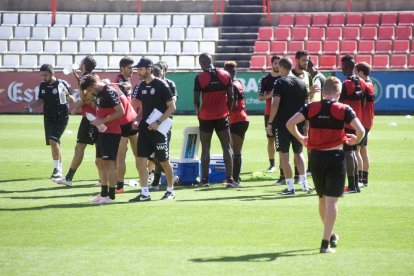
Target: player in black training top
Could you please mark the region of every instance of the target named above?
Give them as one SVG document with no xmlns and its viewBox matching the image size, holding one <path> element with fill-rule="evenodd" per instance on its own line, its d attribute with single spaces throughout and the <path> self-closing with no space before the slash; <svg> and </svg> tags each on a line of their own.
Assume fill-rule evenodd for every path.
<svg viewBox="0 0 414 276">
<path fill-rule="evenodd" d="M 62 159 L 60 145 L 60 138 L 66 128 L 69 118 L 68 103 L 73 103 L 74 101 L 70 95 L 72 91 L 69 85 L 66 81 L 58 79 L 54 76 L 54 69 L 50 64 L 45 64 L 40 67 L 41 78 L 42 82 L 39 87 L 38 99 L 24 108 L 29 111 L 33 108 L 39 106 L 43 103 L 44 123 L 46 145 L 50 145 L 54 164 L 53 172 L 50 178 L 59 178 L 63 176 L 62 171 Z"/>
</svg>

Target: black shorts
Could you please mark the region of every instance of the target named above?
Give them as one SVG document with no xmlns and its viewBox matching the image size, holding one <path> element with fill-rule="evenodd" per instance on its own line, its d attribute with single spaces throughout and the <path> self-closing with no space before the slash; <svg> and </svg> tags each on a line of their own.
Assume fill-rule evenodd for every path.
<svg viewBox="0 0 414 276">
<path fill-rule="evenodd" d="M 268 121 L 269 119 L 269 115 L 264 115 L 264 116 L 265 132 L 267 137 L 270 138 L 274 138 L 274 136 L 270 136 L 267 132 Z"/>
<path fill-rule="evenodd" d="M 138 129 L 132 129 L 132 124 L 135 122 L 133 121 L 126 124 L 120 126 L 121 130 L 121 136 L 124 137 L 129 137 L 134 135 L 138 133 Z"/>
<path fill-rule="evenodd" d="M 217 132 L 223 131 L 229 128 L 230 127 L 229 123 L 229 119 L 228 117 L 224 117 L 226 118 L 211 120 L 205 120 L 199 119 L 199 127 L 200 131 L 206 132 L 209 133 L 213 133 L 214 129 Z"/>
<path fill-rule="evenodd" d="M 117 156 L 119 144 L 121 136 L 120 134 L 106 133 L 98 133 L 97 137 L 96 148 L 96 158 L 101 158 L 104 160 L 111 160 L 115 161 Z"/>
<path fill-rule="evenodd" d="M 368 144 L 368 134 L 370 130 L 371 129 L 365 129 L 365 134 L 363 138 L 359 144 L 359 146 L 364 147 L 366 147 Z"/>
<path fill-rule="evenodd" d="M 96 143 L 97 139 L 97 135 L 98 131 L 96 126 L 92 125 L 89 120 L 85 117 L 83 117 L 81 121 L 78 129 L 77 138 L 77 143 L 85 144 L 89 144 L 92 145 Z"/>
<path fill-rule="evenodd" d="M 64 132 L 67 125 L 68 124 L 69 116 L 67 115 L 68 116 L 60 117 L 52 117 L 44 116 L 44 123 L 45 137 L 46 145 L 50 145 L 49 139 L 50 140 L 52 140 L 60 144 L 60 138 Z"/>
<path fill-rule="evenodd" d="M 242 122 L 238 122 L 230 125 L 230 130 L 231 134 L 234 134 L 239 136 L 243 139 L 245 138 L 245 134 L 249 126 L 249 122 L 248 121 L 244 121 Z"/>
<path fill-rule="evenodd" d="M 357 145 L 349 145 L 345 143 L 343 145 L 343 150 L 346 151 L 356 151 L 357 149 Z M 356 131 L 352 129 L 345 128 L 345 133 L 348 134 L 354 134 L 355 136 L 356 132 Z"/>
<path fill-rule="evenodd" d="M 312 176 L 315 188 L 317 193 L 320 197 L 325 196 L 338 197 L 342 196 L 345 184 L 346 174 L 345 167 L 345 163 L 344 152 L 341 150 L 335 150 L 323 151 L 311 150 L 308 155 L 309 159 L 309 166 Z"/>
<path fill-rule="evenodd" d="M 137 145 L 137 156 L 140 157 L 149 158 L 154 152 L 156 158 L 161 162 L 169 160 L 169 148 L 168 137 L 164 136 L 164 135 L 157 131 L 151 131 L 144 127 L 139 130 Z"/>
<path fill-rule="evenodd" d="M 276 149 L 278 152 L 287 153 L 289 152 L 290 146 L 292 143 L 293 152 L 296 153 L 301 153 L 303 149 L 303 145 L 285 128 L 281 127 L 283 128 L 275 128 L 274 131 Z"/>
</svg>

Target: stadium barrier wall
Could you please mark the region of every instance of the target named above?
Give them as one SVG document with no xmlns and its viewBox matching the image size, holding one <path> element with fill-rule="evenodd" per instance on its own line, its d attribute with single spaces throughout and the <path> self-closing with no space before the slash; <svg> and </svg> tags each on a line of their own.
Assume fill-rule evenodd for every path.
<svg viewBox="0 0 414 276">
<path fill-rule="evenodd" d="M 372 78 L 376 87 L 376 114 L 414 114 L 414 71 L 373 71 Z M 37 98 L 40 76 L 38 72 L 0 72 L 0 113 L 17 114 L 24 112 L 24 106 L 33 101 Z M 193 95 L 194 79 L 197 72 L 183 73 L 168 73 L 168 78 L 172 79 L 176 84 L 179 97 L 177 104 L 177 114 L 194 114 L 193 99 Z M 245 90 L 245 97 L 247 109 L 250 114 L 261 114 L 264 108 L 264 102 L 258 100 L 258 83 L 264 72 L 240 72 L 237 76 L 244 86 Z M 56 76 L 69 82 L 74 89 L 78 88 L 75 79 L 72 75 L 64 75 L 60 72 L 56 72 Z M 102 79 L 105 78 L 112 80 L 117 76 L 117 73 L 98 73 Z M 341 72 L 326 72 L 326 76 L 333 74 L 344 80 L 344 78 Z M 132 79 L 133 86 L 138 82 L 138 76 L 135 74 Z M 33 110 L 33 114 L 42 112 L 42 106 Z"/>
</svg>

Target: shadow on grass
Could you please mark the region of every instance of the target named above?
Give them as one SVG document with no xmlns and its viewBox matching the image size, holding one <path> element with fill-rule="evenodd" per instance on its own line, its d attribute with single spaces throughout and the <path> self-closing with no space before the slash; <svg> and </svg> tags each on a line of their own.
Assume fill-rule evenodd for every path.
<svg viewBox="0 0 414 276">
<path fill-rule="evenodd" d="M 190 259 L 189 261 L 198 263 L 213 262 L 271 262 L 276 260 L 281 257 L 286 257 L 307 256 L 320 254 L 316 251 L 317 248 L 313 249 L 305 249 L 293 250 L 281 252 L 266 253 L 256 254 L 252 254 L 236 256 L 227 256 L 208 258 L 200 258 Z"/>
<path fill-rule="evenodd" d="M 52 182 L 51 185 L 54 185 L 52 186 L 39 188 L 27 190 L 22 190 L 10 191 L 0 190 L 0 194 L 22 193 L 40 192 L 45 191 L 50 191 L 68 188 L 69 189 L 85 188 L 89 188 L 94 187 L 93 184 L 87 184 L 79 185 L 73 184 L 75 185 L 71 187 L 67 187 L 63 185 L 59 185 Z"/>
<path fill-rule="evenodd" d="M 0 208 L 0 212 L 8 212 L 12 211 L 16 212 L 21 211 L 34 211 L 52 209 L 57 209 L 84 208 L 99 207 L 103 205 L 101 205 L 89 203 L 71 203 L 67 204 L 54 204 L 41 206 L 37 206 L 18 208 Z M 114 202 L 110 204 L 108 205 L 114 205 L 129 204 L 129 202 Z"/>
<path fill-rule="evenodd" d="M 305 194 L 307 193 L 284 196 L 274 193 L 271 194 L 258 195 L 246 196 L 240 196 L 226 197 L 206 198 L 202 199 L 176 200 L 178 202 L 187 202 L 208 201 L 213 201 L 234 200 L 247 201 L 264 200 L 275 200 L 288 199 L 292 199 L 306 197 L 314 197 L 318 195 L 316 193 L 312 194 Z"/>
<path fill-rule="evenodd" d="M 91 196 L 91 197 L 96 195 L 99 192 L 95 192 L 93 193 L 74 194 L 61 195 L 47 196 L 27 196 L 17 197 L 19 196 L 13 197 L 4 197 L 2 198 L 11 199 L 17 199 L 15 200 L 24 199 L 32 199 L 30 200 L 37 199 L 44 199 L 63 198 L 69 198 L 76 197 Z"/>
</svg>

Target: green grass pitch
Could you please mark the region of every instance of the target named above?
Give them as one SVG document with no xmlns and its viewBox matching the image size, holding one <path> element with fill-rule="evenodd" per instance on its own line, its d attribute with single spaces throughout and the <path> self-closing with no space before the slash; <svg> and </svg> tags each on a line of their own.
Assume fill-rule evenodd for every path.
<svg viewBox="0 0 414 276">
<path fill-rule="evenodd" d="M 95 148 L 88 146 L 84 160 L 75 177 L 73 188 L 60 187 L 48 179 L 53 167 L 50 150 L 44 143 L 42 116 L 21 116 L 1 115 L 0 123 L 0 275 L 255 275 L 414 275 L 414 233 L 414 120 L 401 116 L 376 116 L 374 127 L 369 137 L 369 150 L 371 158 L 370 185 L 359 194 L 347 195 L 339 200 L 340 211 L 335 230 L 341 238 L 336 255 L 322 255 L 318 253 L 322 231 L 322 226 L 317 213 L 317 197 L 299 192 L 293 197 L 283 197 L 276 194 L 284 187 L 274 187 L 275 175 L 257 173 L 267 168 L 266 141 L 262 116 L 252 116 L 243 151 L 243 189 L 227 190 L 222 185 L 215 185 L 211 188 L 176 188 L 176 200 L 167 202 L 158 201 L 164 192 L 152 192 L 153 202 L 128 204 L 128 200 L 138 194 L 138 188 L 127 187 L 127 193 L 117 196 L 116 204 L 105 206 L 93 206 L 86 201 L 99 192 L 93 185 L 97 180 L 97 172 L 94 163 Z M 64 172 L 68 169 L 73 153 L 80 116 L 72 116 L 62 140 Z M 183 127 L 197 125 L 195 116 L 176 116 L 170 156 L 178 158 L 181 145 Z M 126 179 L 137 178 L 133 157 L 129 150 Z M 212 153 L 220 153 L 219 141 L 214 137 Z"/>
</svg>

